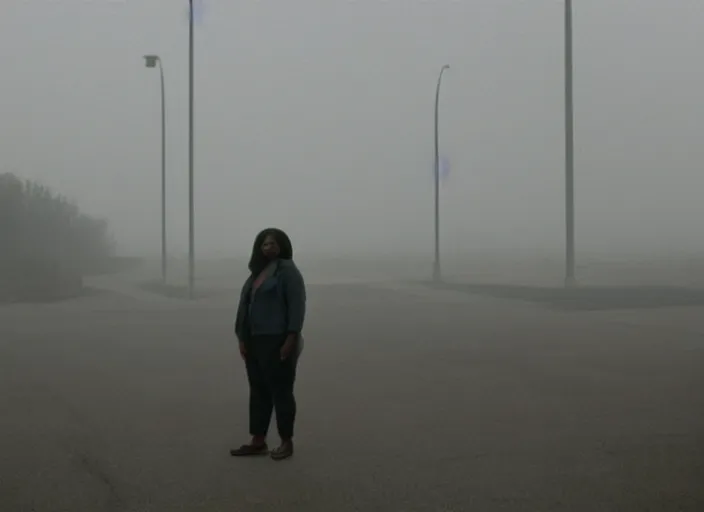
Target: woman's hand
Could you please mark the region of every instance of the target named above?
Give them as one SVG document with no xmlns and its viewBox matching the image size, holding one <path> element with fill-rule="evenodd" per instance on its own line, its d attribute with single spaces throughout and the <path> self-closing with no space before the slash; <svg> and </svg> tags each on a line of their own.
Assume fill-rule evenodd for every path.
<svg viewBox="0 0 704 512">
<path fill-rule="evenodd" d="M 298 337 L 294 334 L 289 334 L 286 339 L 280 351 L 281 361 L 288 359 L 291 355 L 296 347 Z"/>
<path fill-rule="evenodd" d="M 243 341 L 239 341 L 239 351 L 241 356 L 243 360 L 246 358 L 246 347 L 244 342 Z"/>
</svg>

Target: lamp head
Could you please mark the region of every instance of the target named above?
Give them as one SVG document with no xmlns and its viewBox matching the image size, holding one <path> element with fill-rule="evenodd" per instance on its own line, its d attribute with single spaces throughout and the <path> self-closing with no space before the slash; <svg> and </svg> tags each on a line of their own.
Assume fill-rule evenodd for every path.
<svg viewBox="0 0 704 512">
<path fill-rule="evenodd" d="M 154 68 L 156 67 L 158 62 L 159 62 L 159 57 L 156 55 L 146 55 L 145 57 L 144 55 L 145 64 L 147 68 Z"/>
</svg>

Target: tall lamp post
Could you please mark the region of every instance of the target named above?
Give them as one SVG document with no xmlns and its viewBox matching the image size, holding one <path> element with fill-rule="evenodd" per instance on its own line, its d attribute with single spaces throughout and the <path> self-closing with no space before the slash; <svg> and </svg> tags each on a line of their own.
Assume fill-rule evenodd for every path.
<svg viewBox="0 0 704 512">
<path fill-rule="evenodd" d="M 572 44 L 573 40 L 572 31 L 572 0 L 564 0 L 565 26 L 564 30 L 565 46 L 565 208 L 566 233 L 565 272 L 565 287 L 571 287 L 576 285 L 575 268 L 575 217 L 574 194 L 574 139 L 573 128 L 574 124 L 573 103 L 573 67 Z"/>
<path fill-rule="evenodd" d="M 441 69 L 438 78 L 436 89 L 435 105 L 434 142 L 435 153 L 434 186 L 434 254 L 433 281 L 437 282 L 441 282 L 440 248 L 439 239 L 439 208 L 440 196 L 439 192 L 440 186 L 439 126 L 439 104 L 441 84 L 444 72 L 451 67 L 445 64 Z"/>
<path fill-rule="evenodd" d="M 153 68 L 158 67 L 160 73 L 161 89 L 161 273 L 162 281 L 165 285 L 167 277 L 167 253 L 166 230 L 166 117 L 165 96 L 164 75 L 162 62 L 159 56 L 155 55 L 144 55 L 146 68 Z"/>
<path fill-rule="evenodd" d="M 195 269 L 194 240 L 194 231 L 195 227 L 194 218 L 194 0 L 189 0 L 189 138 L 188 142 L 189 160 L 189 189 L 188 193 L 189 213 L 189 251 L 188 274 L 188 283 L 189 299 L 195 299 L 194 282 Z"/>
</svg>

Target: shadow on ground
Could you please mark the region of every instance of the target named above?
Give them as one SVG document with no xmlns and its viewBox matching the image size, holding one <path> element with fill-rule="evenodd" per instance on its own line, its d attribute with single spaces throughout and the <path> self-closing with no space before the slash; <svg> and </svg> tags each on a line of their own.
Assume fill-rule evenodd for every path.
<svg viewBox="0 0 704 512">
<path fill-rule="evenodd" d="M 704 305 L 704 289 L 661 286 L 617 286 L 607 287 L 583 286 L 571 288 L 484 284 L 448 283 L 430 283 L 425 284 L 437 289 L 444 289 L 497 298 L 537 303 L 553 309 L 580 311 L 614 310 L 619 309 L 641 309 Z"/>
</svg>

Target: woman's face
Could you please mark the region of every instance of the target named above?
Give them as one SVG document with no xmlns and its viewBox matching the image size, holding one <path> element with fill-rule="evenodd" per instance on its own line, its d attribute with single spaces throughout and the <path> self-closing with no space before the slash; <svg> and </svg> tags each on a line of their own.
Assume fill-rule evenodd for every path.
<svg viewBox="0 0 704 512">
<path fill-rule="evenodd" d="M 280 248 L 276 240 L 272 235 L 268 235 L 265 239 L 262 245 L 262 252 L 266 258 L 270 259 L 274 259 L 278 256 L 280 252 Z"/>
</svg>

